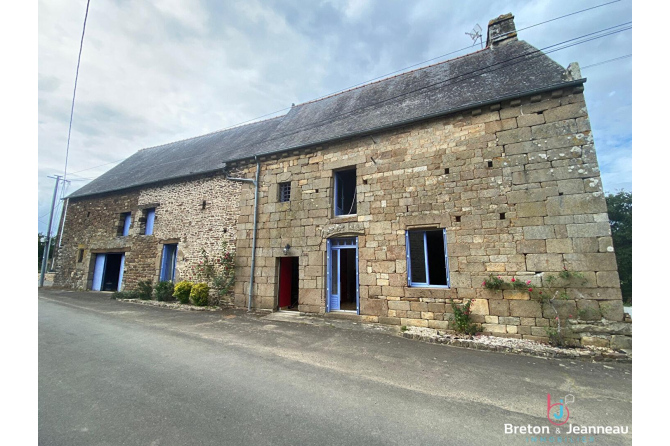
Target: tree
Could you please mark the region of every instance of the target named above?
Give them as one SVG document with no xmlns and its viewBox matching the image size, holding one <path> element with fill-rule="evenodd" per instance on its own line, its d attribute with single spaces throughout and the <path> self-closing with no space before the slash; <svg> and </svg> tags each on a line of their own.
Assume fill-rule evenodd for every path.
<svg viewBox="0 0 670 446">
<path fill-rule="evenodd" d="M 621 190 L 615 194 L 606 194 L 606 200 L 616 258 L 621 284 L 621 289 L 624 302 L 632 304 L 632 193 Z"/>
</svg>

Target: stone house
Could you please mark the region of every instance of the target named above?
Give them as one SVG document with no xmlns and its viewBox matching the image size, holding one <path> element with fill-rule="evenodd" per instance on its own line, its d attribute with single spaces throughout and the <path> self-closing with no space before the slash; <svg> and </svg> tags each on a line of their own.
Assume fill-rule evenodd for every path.
<svg viewBox="0 0 670 446">
<path fill-rule="evenodd" d="M 177 280 L 190 277 L 205 252 L 214 253 L 223 242 L 236 251 L 235 306 L 266 310 L 295 309 L 301 312 L 351 317 L 370 322 L 450 329 L 451 303 L 472 300 L 472 320 L 482 324 L 484 332 L 503 336 L 544 340 L 555 318 L 578 320 L 570 337 L 574 343 L 629 346 L 630 325 L 625 323 L 606 206 L 583 92 L 585 83 L 575 62 L 565 69 L 526 42 L 518 40 L 511 13 L 489 22 L 486 49 L 293 107 L 285 116 L 140 151 L 69 197 L 58 261 L 57 284 L 88 289 L 116 289 L 133 286 L 139 280 Z M 499 275 L 508 285 L 512 279 L 530 284 L 522 289 L 486 289 L 483 282 Z M 538 290 L 558 298 L 554 305 L 537 300 Z"/>
</svg>

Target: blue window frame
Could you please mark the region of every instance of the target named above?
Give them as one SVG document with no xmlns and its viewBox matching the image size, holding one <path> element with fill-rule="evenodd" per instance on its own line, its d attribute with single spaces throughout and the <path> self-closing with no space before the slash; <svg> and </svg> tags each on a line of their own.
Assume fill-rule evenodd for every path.
<svg viewBox="0 0 670 446">
<path fill-rule="evenodd" d="M 153 234 L 153 230 L 155 219 L 155 208 L 145 209 L 145 219 L 146 217 L 145 226 L 145 230 L 144 235 L 151 235 Z"/>
<path fill-rule="evenodd" d="M 445 229 L 423 229 L 419 230 L 410 230 L 406 231 L 406 251 L 408 282 L 408 286 L 421 287 L 441 287 L 446 288 L 450 287 L 449 269 L 447 252 L 446 233 Z"/>
<path fill-rule="evenodd" d="M 175 271 L 177 256 L 178 244 L 164 244 L 163 249 L 161 266 L 160 277 L 160 281 L 174 281 L 175 275 Z"/>
<path fill-rule="evenodd" d="M 129 234 L 129 230 L 131 225 L 131 214 L 132 213 L 129 212 L 121 214 L 121 220 L 122 224 L 120 234 L 118 235 L 122 236 L 126 236 Z"/>
<path fill-rule="evenodd" d="M 356 185 L 356 168 L 346 170 L 338 171 L 334 172 L 334 212 L 335 216 L 346 215 L 352 215 L 357 214 Z"/>
</svg>

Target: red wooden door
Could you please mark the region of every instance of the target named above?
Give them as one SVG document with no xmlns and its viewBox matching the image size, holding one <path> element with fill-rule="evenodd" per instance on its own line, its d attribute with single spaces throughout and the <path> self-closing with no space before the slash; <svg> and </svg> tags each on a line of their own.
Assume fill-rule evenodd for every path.
<svg viewBox="0 0 670 446">
<path fill-rule="evenodd" d="M 287 307 L 291 305 L 291 295 L 292 291 L 291 287 L 292 283 L 292 258 L 288 257 L 282 257 L 280 260 L 279 294 L 279 307 Z"/>
</svg>

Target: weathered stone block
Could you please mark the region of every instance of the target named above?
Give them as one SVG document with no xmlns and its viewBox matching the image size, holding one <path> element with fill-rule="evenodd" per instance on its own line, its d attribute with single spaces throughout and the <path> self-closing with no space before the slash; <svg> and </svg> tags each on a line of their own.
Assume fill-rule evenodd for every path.
<svg viewBox="0 0 670 446">
<path fill-rule="evenodd" d="M 629 336 L 613 335 L 610 341 L 610 348 L 614 349 L 627 350 L 632 350 L 632 337 Z"/>
<path fill-rule="evenodd" d="M 615 288 L 620 286 L 620 280 L 619 276 L 618 271 L 600 271 L 596 273 L 597 286 L 602 287 L 611 288 Z"/>
<path fill-rule="evenodd" d="M 546 206 L 544 202 L 527 202 L 523 203 L 519 203 L 516 205 L 517 217 L 521 218 L 524 217 L 534 217 L 543 216 L 547 215 L 547 211 Z"/>
<path fill-rule="evenodd" d="M 581 299 L 576 301 L 577 307 L 577 314 L 579 319 L 589 321 L 595 320 L 599 320 L 602 316 L 600 311 L 600 307 L 598 301 Z"/>
<path fill-rule="evenodd" d="M 597 237 L 610 236 L 611 232 L 610 227 L 608 222 L 593 222 L 595 223 L 571 224 L 567 225 L 568 236 L 572 238 L 581 237 Z"/>
<path fill-rule="evenodd" d="M 507 331 L 506 327 L 505 325 L 495 324 L 490 324 L 484 323 L 483 325 L 482 323 L 482 328 L 483 332 L 494 333 L 506 333 Z"/>
<path fill-rule="evenodd" d="M 542 318 L 542 309 L 540 303 L 536 301 L 510 301 L 510 315 L 517 317 L 534 318 Z"/>
<path fill-rule="evenodd" d="M 506 300 L 529 300 L 530 296 L 528 292 L 527 291 L 511 290 L 503 290 L 503 298 Z"/>
<path fill-rule="evenodd" d="M 391 310 L 398 310 L 409 311 L 410 309 L 410 302 L 404 301 L 388 301 L 388 309 Z"/>
<path fill-rule="evenodd" d="M 523 229 L 524 238 L 527 240 L 544 240 L 548 239 L 555 238 L 554 226 L 524 226 Z"/>
<path fill-rule="evenodd" d="M 509 307 L 509 301 L 505 300 L 489 300 L 489 311 L 491 315 L 500 316 L 509 316 L 510 312 Z"/>
<path fill-rule="evenodd" d="M 399 325 L 402 323 L 401 322 L 400 318 L 394 317 L 380 316 L 379 319 L 379 323 L 389 325 Z"/>
<path fill-rule="evenodd" d="M 541 239 L 539 240 L 521 240 L 517 242 L 517 252 L 522 253 L 547 253 L 547 241 Z"/>
<path fill-rule="evenodd" d="M 531 271 L 555 271 L 563 269 L 563 254 L 527 254 L 526 259 L 527 269 Z"/>
<path fill-rule="evenodd" d="M 567 269 L 571 271 L 617 271 L 616 258 L 614 253 L 574 253 L 572 254 L 563 254 Z M 561 267 L 553 270 L 555 271 L 561 269 Z"/>
<path fill-rule="evenodd" d="M 498 145 L 504 145 L 522 142 L 531 140 L 531 129 L 527 127 L 515 129 L 502 131 L 496 133 Z"/>
<path fill-rule="evenodd" d="M 499 323 L 501 324 L 512 325 L 520 325 L 520 318 L 518 317 L 500 317 L 499 319 Z"/>
<path fill-rule="evenodd" d="M 604 318 L 613 321 L 623 321 L 623 301 L 613 300 L 611 301 L 603 301 L 599 302 L 600 307 L 600 311 L 603 317 Z"/>
<path fill-rule="evenodd" d="M 584 117 L 587 113 L 585 104 L 581 102 L 578 102 L 546 110 L 543 115 L 547 123 L 564 120 Z M 577 127 L 575 130 L 580 131 Z"/>
<path fill-rule="evenodd" d="M 518 127 L 528 127 L 536 125 L 545 124 L 545 119 L 543 114 L 524 114 L 526 115 L 521 115 L 516 118 Z"/>
<path fill-rule="evenodd" d="M 586 346 L 605 347 L 610 347 L 610 341 L 607 337 L 591 336 L 582 336 L 581 341 L 582 345 Z"/>
<path fill-rule="evenodd" d="M 489 305 L 487 300 L 483 299 L 477 299 L 471 303 L 470 309 L 472 314 L 485 315 L 491 314 L 489 312 Z"/>
<path fill-rule="evenodd" d="M 607 208 L 606 203 L 602 195 L 590 194 L 574 194 L 572 195 L 566 195 L 555 197 L 549 197 L 547 200 L 547 209 L 548 215 L 563 215 L 590 214 L 602 212 L 607 212 Z"/>
<path fill-rule="evenodd" d="M 546 242 L 546 253 L 573 253 L 573 243 L 572 239 L 548 239 Z"/>
</svg>

